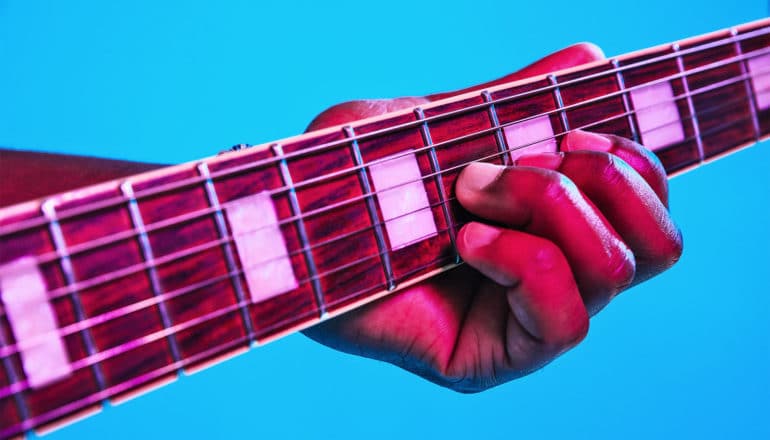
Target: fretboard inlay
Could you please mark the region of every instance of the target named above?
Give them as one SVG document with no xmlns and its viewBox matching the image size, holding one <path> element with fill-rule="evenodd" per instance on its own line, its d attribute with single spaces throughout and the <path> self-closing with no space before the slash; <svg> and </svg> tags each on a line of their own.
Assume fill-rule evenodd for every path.
<svg viewBox="0 0 770 440">
<path fill-rule="evenodd" d="M 384 158 L 381 162 L 374 164 L 369 167 L 378 201 L 392 249 L 396 250 L 429 237 L 436 235 L 437 231 L 435 220 L 428 199 L 417 160 L 413 153 L 407 154 L 403 152 L 392 156 L 392 159 Z"/>
<path fill-rule="evenodd" d="M 54 312 L 48 300 L 45 282 L 37 266 L 35 259 L 31 257 L 25 257 L 0 267 L 0 292 L 7 316 L 19 347 L 22 363 L 29 385 L 35 389 L 71 375 L 72 370 L 63 340 L 57 333 L 58 326 Z"/>
<path fill-rule="evenodd" d="M 672 88 L 669 82 L 659 82 L 648 86 L 640 87 L 630 91 L 631 100 L 635 110 L 642 143 L 653 151 L 662 147 L 680 142 L 686 138 L 681 122 L 681 117 L 674 98 Z"/>
<path fill-rule="evenodd" d="M 225 208 L 243 270 L 253 302 L 259 302 L 294 289 L 299 286 L 294 274 L 284 239 L 280 229 L 271 196 L 268 192 L 262 192 L 229 203 Z"/>
</svg>

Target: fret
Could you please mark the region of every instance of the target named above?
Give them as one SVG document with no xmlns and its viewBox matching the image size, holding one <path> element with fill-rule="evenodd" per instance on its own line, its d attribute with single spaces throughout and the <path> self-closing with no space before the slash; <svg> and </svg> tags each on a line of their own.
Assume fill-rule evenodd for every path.
<svg viewBox="0 0 770 440">
<path fill-rule="evenodd" d="M 275 144 L 271 147 L 275 157 L 281 158 L 279 165 L 284 185 L 290 188 L 288 192 L 289 201 L 292 215 L 296 218 L 295 223 L 301 244 L 312 286 L 317 306 L 322 320 L 326 318 L 328 314 L 326 307 L 319 275 L 315 261 L 311 251 L 311 247 L 307 235 L 301 209 L 297 197 L 293 181 L 281 144 Z"/>
<path fill-rule="evenodd" d="M 246 236 L 236 238 L 244 244 L 249 244 L 248 235 L 256 229 L 253 221 L 246 216 L 242 225 L 240 218 L 233 218 L 228 211 L 233 206 L 244 206 L 245 200 L 254 199 L 265 209 L 270 209 L 279 224 L 267 227 L 272 231 L 266 240 L 281 240 L 280 245 L 289 255 L 277 255 L 282 261 L 280 268 L 286 272 L 285 287 L 291 289 L 267 298 L 256 301 L 247 278 L 248 272 L 238 276 L 249 301 L 248 307 L 259 346 L 305 322 L 317 322 L 320 313 L 318 309 L 305 254 L 301 251 L 304 245 L 294 222 L 294 216 L 288 192 L 281 190 L 284 185 L 279 164 L 274 161 L 274 154 L 271 148 L 256 149 L 252 148 L 230 157 L 221 156 L 217 160 L 207 161 L 219 201 L 225 211 L 224 216 L 232 236 L 235 229 L 243 226 Z M 246 269 L 249 264 L 240 253 L 233 238 L 233 249 L 237 269 Z M 311 255 L 314 259 L 318 272 L 322 272 L 318 265 L 324 263 L 314 253 L 316 249 L 311 249 Z M 313 243 L 308 224 L 312 219 L 303 220 L 309 243 Z M 277 283 L 271 283 L 270 291 L 277 292 Z M 265 166 L 249 166 L 260 161 L 266 162 Z M 264 223 L 265 215 L 261 214 L 260 222 Z M 284 149 L 293 147 L 290 142 Z M 236 168 L 244 171 L 232 172 Z M 320 167 L 315 162 L 315 170 Z M 250 210 L 246 203 L 246 211 Z"/>
<path fill-rule="evenodd" d="M 710 37 L 708 49 L 696 49 L 703 39 L 634 54 L 584 68 L 493 88 L 359 122 L 343 130 L 314 132 L 273 145 L 227 155 L 196 166 L 180 166 L 135 178 L 120 188 L 129 203 L 108 204 L 115 194 L 104 194 L 101 207 L 89 210 L 91 191 L 73 192 L 42 205 L 45 220 L 30 227 L 44 230 L 43 240 L 21 231 L 4 229 L 0 268 L 24 257 L 33 259 L 45 288 L 73 290 L 73 294 L 49 299 L 59 325 L 63 327 L 181 289 L 185 294 L 150 305 L 132 318 L 122 316 L 64 337 L 69 357 L 88 366 L 88 357 L 115 348 L 128 339 L 157 334 L 159 346 L 145 345 L 94 364 L 54 383 L 0 398 L 0 438 L 27 418 L 25 429 L 42 420 L 58 419 L 67 412 L 136 389 L 136 385 L 212 359 L 212 355 L 241 345 L 253 336 L 262 342 L 316 322 L 318 315 L 339 313 L 387 293 L 382 286 L 389 290 L 437 273 L 457 261 L 454 231 L 463 221 L 462 207 L 452 201 L 454 180 L 466 163 L 521 147 L 517 154 L 556 150 L 556 137 L 592 122 L 589 129 L 636 138 L 652 148 L 669 172 L 678 171 L 763 136 L 770 122 L 770 94 L 763 91 L 770 55 L 737 62 L 734 58 L 768 46 L 768 36 L 752 36 L 739 42 L 736 37 L 751 26 Z M 255 216 L 268 211 L 269 240 L 282 240 L 281 265 L 292 276 L 280 291 L 246 292 L 251 263 L 260 261 L 238 247 L 253 230 L 248 228 Z M 387 180 L 402 174 L 399 185 L 411 187 L 419 197 L 418 209 L 400 213 L 425 228 L 412 242 L 392 233 L 387 225 L 394 219 L 382 200 L 389 189 Z M 20 355 L 2 360 L 0 387 L 18 381 L 35 382 L 22 372 Z M 0 345 L 12 347 L 14 336 L 0 318 Z M 725 61 L 721 67 L 684 76 L 689 70 L 713 61 Z M 169 356 L 170 343 L 158 329 L 180 330 L 172 335 L 178 349 Z M 83 283 L 120 272 L 120 278 L 100 286 Z M 127 276 L 122 272 L 138 263 L 151 265 Z M 640 60 L 651 62 L 621 72 L 616 70 Z M 648 104 L 667 114 L 664 118 L 651 116 Z M 184 252 L 214 242 L 205 252 Z M 14 224 L 2 215 L 14 211 L 0 211 L 0 223 Z M 175 216 L 185 218 L 180 223 L 162 223 Z M 506 165 L 514 157 L 504 154 L 498 161 Z M 59 255 L 47 262 L 40 257 L 53 252 Z M 124 237 L 111 244 L 106 239 L 116 234 Z M 105 240 L 95 249 L 83 244 Z M 582 106 L 581 100 L 599 98 Z M 280 161 L 259 161 L 278 156 Z M 204 284 L 215 277 L 222 282 Z M 582 75 L 588 80 L 571 83 Z"/>
<path fill-rule="evenodd" d="M 495 130 L 495 140 L 501 154 L 500 156 L 503 161 L 503 165 L 508 166 L 510 163 L 510 158 L 502 129 L 500 125 L 497 113 L 491 94 L 486 90 L 481 93 L 485 103 L 488 103 L 488 111 L 489 117 Z M 427 124 L 425 124 L 425 125 L 427 129 Z"/>
<path fill-rule="evenodd" d="M 681 82 L 684 89 L 684 93 L 686 97 L 687 106 L 692 119 L 691 119 L 694 131 L 694 135 L 700 161 L 704 161 L 705 157 L 702 138 L 698 121 L 698 117 L 696 113 L 691 94 L 687 76 L 682 57 L 679 54 L 676 58 L 676 64 L 679 72 L 682 76 Z M 675 43 L 670 47 L 674 53 L 678 53 L 680 50 L 679 44 Z"/>
<path fill-rule="evenodd" d="M 631 131 L 631 139 L 635 142 L 641 144 L 641 139 L 637 125 L 633 115 L 633 111 L 629 102 L 629 97 L 624 78 L 620 66 L 618 59 L 611 59 L 611 65 L 615 71 L 615 77 L 619 88 L 622 93 L 623 108 L 628 114 L 627 119 L 629 127 Z"/>
<path fill-rule="evenodd" d="M 21 377 L 17 372 L 12 360 L 11 356 L 2 356 L 2 362 L 6 377 L 6 380 L 0 380 L 0 388 L 21 382 Z M 12 399 L 16 409 L 17 413 L 16 415 L 20 421 L 29 419 L 30 412 L 24 399 L 22 393 L 13 393 Z M 10 341 L 6 338 L 4 329 L 0 325 L 0 348 L 10 346 Z M 0 419 L 7 417 L 10 421 L 13 417 L 9 415 L 5 415 L 5 411 L 1 410 L 5 398 L 0 398 Z M 1 430 L 4 424 L 0 424 Z"/>
<path fill-rule="evenodd" d="M 46 199 L 41 206 L 41 210 L 48 221 L 48 225 L 54 247 L 59 255 L 59 263 L 66 285 L 71 286 L 76 284 L 75 276 L 70 256 L 68 252 L 66 242 L 56 213 L 55 204 L 55 199 Z M 70 301 L 72 306 L 75 319 L 79 322 L 85 320 L 86 316 L 83 307 L 82 302 L 77 290 L 73 289 L 70 294 Z M 89 356 L 93 356 L 98 352 L 90 329 L 86 328 L 80 332 L 86 351 Z M 99 390 L 103 390 L 107 388 L 104 374 L 99 363 L 94 363 L 91 367 L 95 380 Z"/>
<path fill-rule="evenodd" d="M 705 159 L 709 160 L 718 155 L 729 152 L 739 146 L 756 140 L 751 104 L 751 97 L 747 92 L 742 76 L 742 64 L 738 57 L 733 35 L 726 31 L 710 38 L 722 43 L 711 48 L 682 56 L 682 63 L 685 69 L 694 72 L 687 75 L 686 82 L 693 94 L 691 100 L 695 112 Z M 724 115 L 731 115 L 733 120 L 727 120 Z M 683 49 L 689 48 L 687 43 L 683 43 Z"/>
<path fill-rule="evenodd" d="M 247 298 L 238 277 L 234 275 L 237 270 L 232 248 L 228 240 L 222 243 L 224 254 L 226 267 L 230 275 L 230 279 L 237 298 L 239 303 L 243 304 L 240 308 L 244 327 L 249 338 L 254 337 L 255 333 L 251 318 L 246 303 Z M 206 162 L 200 162 L 197 167 L 199 174 L 205 179 L 204 185 L 209 205 L 214 209 L 214 215 L 218 234 L 221 239 L 225 240 L 229 238 L 226 222 L 223 213 L 223 209 L 219 201 L 213 181 L 211 177 L 210 171 Z"/>
<path fill-rule="evenodd" d="M 623 75 L 624 84 L 628 90 L 629 100 L 633 108 L 633 116 L 641 144 L 656 154 L 668 172 L 673 173 L 697 165 L 700 161 L 700 155 L 696 141 L 695 128 L 685 96 L 684 80 L 681 76 L 680 71 L 670 46 L 646 52 L 638 56 L 618 59 L 620 66 L 624 68 Z"/>
<path fill-rule="evenodd" d="M 374 122 L 360 124 L 354 129 L 360 139 L 359 144 L 363 162 L 369 164 L 369 174 L 380 210 L 390 248 L 390 258 L 394 278 L 400 283 L 438 268 L 437 255 L 442 261 L 455 262 L 455 248 L 449 236 L 451 225 L 457 225 L 453 210 L 458 205 L 448 193 L 453 190 L 447 183 L 452 177 L 447 175 L 441 161 L 462 153 L 463 144 L 445 146 L 440 149 L 435 146 L 435 136 L 430 126 L 428 132 L 442 173 L 436 175 L 431 160 L 430 148 L 426 148 L 420 121 L 411 109 L 408 113 Z M 383 128 L 403 125 L 403 129 L 391 131 L 383 135 L 378 134 Z M 376 294 L 386 282 L 382 281 L 370 294 Z M 444 200 L 438 191 L 444 190 Z M 450 212 L 446 216 L 444 207 Z"/>
<path fill-rule="evenodd" d="M 750 72 L 748 66 L 748 61 L 744 57 L 744 54 L 740 42 L 736 37 L 738 36 L 738 30 L 735 28 L 730 28 L 730 35 L 734 38 L 733 47 L 736 54 L 739 58 L 743 58 L 739 63 L 740 73 L 744 77 L 743 82 L 745 92 L 748 99 L 749 109 L 751 114 L 752 126 L 754 130 L 754 140 L 758 142 L 761 137 L 761 131 L 758 118 L 756 104 L 756 99 L 753 95 L 750 82 L 749 81 Z"/>
<path fill-rule="evenodd" d="M 622 88 L 614 65 L 611 61 L 577 72 L 558 76 L 553 83 L 560 84 L 558 88 L 561 102 L 557 105 L 567 107 L 563 112 L 569 124 L 569 128 L 587 130 L 603 133 L 609 133 L 628 138 L 633 138 L 633 127 L 629 120 L 631 116 L 627 110 L 630 106 L 624 100 L 627 91 Z M 572 80 L 589 77 L 576 84 L 571 84 Z"/>
<path fill-rule="evenodd" d="M 450 213 L 449 204 L 445 189 L 441 179 L 441 170 L 437 154 L 431 136 L 427 122 L 423 122 L 420 126 L 420 129 L 424 145 L 429 147 L 428 153 L 430 158 L 431 170 L 434 175 L 434 180 L 436 184 L 443 214 L 448 226 L 448 232 L 454 256 L 455 264 L 461 261 L 456 244 L 456 227 L 453 221 Z M 418 120 L 425 120 L 424 111 L 418 106 L 413 112 Z"/>
<path fill-rule="evenodd" d="M 133 187 L 130 181 L 125 181 L 120 187 L 123 194 L 127 200 L 127 204 L 134 227 L 138 230 L 137 238 L 139 242 L 143 260 L 148 264 L 147 273 L 150 280 L 151 288 L 153 295 L 157 298 L 162 298 L 163 292 L 154 262 L 155 258 L 147 233 L 142 215 L 135 197 Z M 172 322 L 163 299 L 159 299 L 157 306 L 159 310 L 162 323 L 165 329 L 173 326 Z M 177 362 L 181 360 L 181 354 L 175 336 L 171 334 L 166 337 L 170 349 L 173 360 Z"/>
<path fill-rule="evenodd" d="M 550 84 L 554 86 L 553 89 L 553 94 L 561 121 L 564 128 L 564 133 L 570 132 L 570 125 L 567 116 L 566 112 L 564 110 L 564 104 L 560 88 L 558 84 L 556 76 L 552 75 L 548 75 L 548 80 Z"/>
<path fill-rule="evenodd" d="M 394 290 L 397 286 L 393 274 L 389 251 L 387 247 L 382 227 L 382 221 L 378 213 L 375 199 L 371 187 L 368 174 L 363 162 L 362 154 L 355 136 L 354 130 L 351 126 L 347 126 L 343 128 L 346 137 L 354 139 L 350 143 L 353 154 L 354 163 L 359 169 L 359 182 L 365 197 L 371 223 L 375 234 L 385 277 L 386 277 L 388 290 Z"/>
<path fill-rule="evenodd" d="M 515 160 L 524 155 L 558 151 L 555 133 L 561 133 L 565 131 L 560 116 L 556 110 L 556 105 L 550 82 L 546 79 L 541 79 L 529 84 L 508 88 L 491 93 L 491 99 L 495 101 L 502 101 L 495 105 L 495 114 L 498 119 L 498 123 L 503 127 L 503 134 L 508 153 L 511 159 Z M 508 99 L 522 94 L 524 98 Z M 537 93 L 533 92 L 541 89 L 545 89 Z"/>
</svg>

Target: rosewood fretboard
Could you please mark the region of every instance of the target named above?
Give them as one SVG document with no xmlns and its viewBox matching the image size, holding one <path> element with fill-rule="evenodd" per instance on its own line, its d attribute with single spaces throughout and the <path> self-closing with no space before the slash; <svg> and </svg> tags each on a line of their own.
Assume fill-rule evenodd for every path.
<svg viewBox="0 0 770 440">
<path fill-rule="evenodd" d="M 0 285 L 5 303 L 0 312 L 0 439 L 57 422 L 176 378 L 180 372 L 199 369 L 222 356 L 241 352 L 255 342 L 261 344 L 453 267 L 460 262 L 453 247 L 455 233 L 469 218 L 454 199 L 454 181 L 464 165 L 476 159 L 505 165 L 523 152 L 555 150 L 563 133 L 579 128 L 630 137 L 653 149 L 671 175 L 759 141 L 770 133 L 770 20 L 763 21 L 536 78 L 472 92 L 416 108 L 189 163 L 0 210 Z M 25 289 L 33 290 L 51 310 L 55 327 L 36 335 L 20 323 L 26 315 L 17 301 Z M 43 352 L 64 363 L 58 371 L 34 371 L 32 345 L 60 343 L 63 353 Z"/>
</svg>

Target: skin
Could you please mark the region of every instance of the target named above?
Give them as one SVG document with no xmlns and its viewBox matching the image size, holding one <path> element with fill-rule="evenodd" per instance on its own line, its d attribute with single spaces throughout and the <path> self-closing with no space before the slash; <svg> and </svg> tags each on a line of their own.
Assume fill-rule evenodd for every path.
<svg viewBox="0 0 770 440">
<path fill-rule="evenodd" d="M 467 223 L 458 234 L 457 244 L 460 255 L 468 264 L 316 326 L 303 332 L 318 342 L 345 352 L 390 362 L 434 382 L 461 392 L 476 392 L 515 379 L 539 369 L 580 342 L 588 332 L 589 318 L 602 309 L 620 292 L 669 268 L 682 253 L 682 237 L 668 214 L 668 192 L 666 174 L 656 157 L 639 145 L 622 138 L 575 131 L 563 139 L 560 153 L 524 156 L 507 168 L 485 164 L 472 164 L 464 169 L 457 181 L 456 195 L 464 207 L 483 221 Z M 0 151 L 3 183 L 0 187 L 1 206 L 151 169 L 158 165 L 26 152 Z M 336 105 L 317 116 L 307 129 L 317 129 L 445 98 L 466 90 L 420 97 L 354 101 Z M 591 44 L 581 44 L 561 50 L 513 74 L 474 89 L 549 72 L 603 58 L 601 51 Z"/>
</svg>

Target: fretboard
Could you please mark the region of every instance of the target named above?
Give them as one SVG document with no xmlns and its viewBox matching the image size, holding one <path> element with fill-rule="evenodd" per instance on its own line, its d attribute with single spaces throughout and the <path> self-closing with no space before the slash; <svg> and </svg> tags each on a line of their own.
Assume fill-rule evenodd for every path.
<svg viewBox="0 0 770 440">
<path fill-rule="evenodd" d="M 577 129 L 616 134 L 642 143 L 658 156 L 671 176 L 759 141 L 770 134 L 770 19 L 739 27 L 534 78 L 475 91 L 414 108 L 306 134 L 2 209 L 0 215 L 0 438 L 52 425 L 175 379 L 180 373 L 194 371 L 221 359 L 332 317 L 462 264 L 454 246 L 455 235 L 470 218 L 455 199 L 454 182 L 465 165 L 476 160 L 506 165 L 525 153 L 557 151 L 562 135 Z"/>
</svg>

